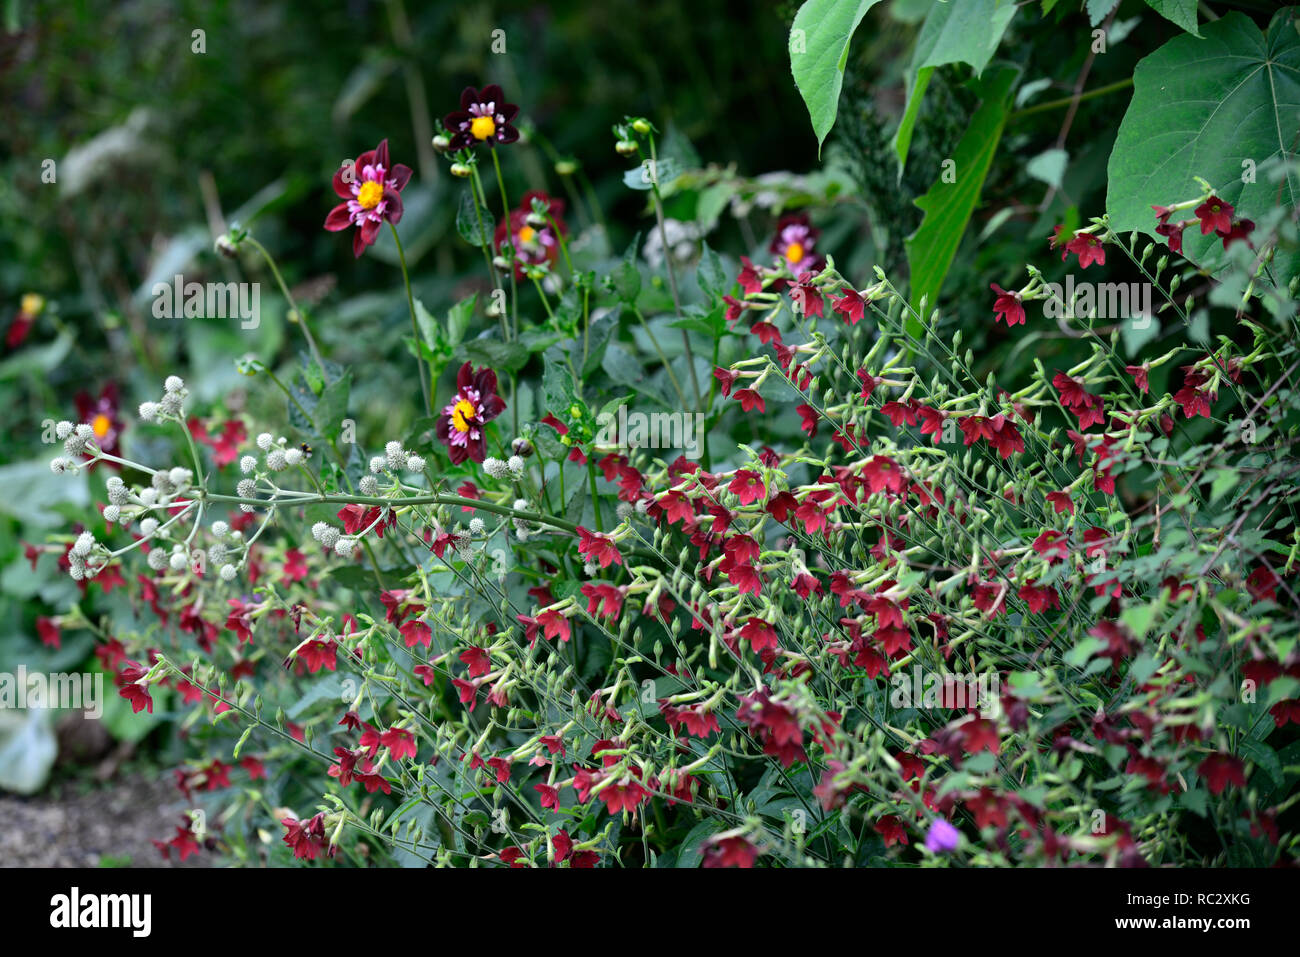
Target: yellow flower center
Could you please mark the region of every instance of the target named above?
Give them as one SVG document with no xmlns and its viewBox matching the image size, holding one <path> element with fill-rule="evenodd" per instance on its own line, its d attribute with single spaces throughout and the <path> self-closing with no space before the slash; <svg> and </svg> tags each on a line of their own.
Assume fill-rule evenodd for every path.
<svg viewBox="0 0 1300 957">
<path fill-rule="evenodd" d="M 794 242 L 788 246 L 786 254 L 787 261 L 791 263 L 796 263 L 802 260 L 805 254 L 804 246 L 798 242 Z"/>
<path fill-rule="evenodd" d="M 520 241 L 526 243 L 530 242 L 536 237 L 536 232 L 530 225 L 524 225 L 519 233 Z"/>
<path fill-rule="evenodd" d="M 96 437 L 102 439 L 110 430 L 112 425 L 111 420 L 106 414 L 98 413 L 92 421 L 92 428 Z"/>
<path fill-rule="evenodd" d="M 363 209 L 374 209 L 383 198 L 384 188 L 379 181 L 367 181 L 361 185 L 356 199 Z"/>
<path fill-rule="evenodd" d="M 44 306 L 44 298 L 38 294 L 32 293 L 27 293 L 22 296 L 21 303 L 21 312 L 28 316 L 34 316 L 40 313 Z"/>
<path fill-rule="evenodd" d="M 476 417 L 477 411 L 474 405 L 466 399 L 461 399 L 454 407 L 452 413 L 452 424 L 459 432 L 468 432 L 470 428 L 470 419 Z"/>
<path fill-rule="evenodd" d="M 470 128 L 471 134 L 479 141 L 485 140 L 496 132 L 496 125 L 494 119 L 490 116 L 478 116 L 471 121 Z"/>
</svg>

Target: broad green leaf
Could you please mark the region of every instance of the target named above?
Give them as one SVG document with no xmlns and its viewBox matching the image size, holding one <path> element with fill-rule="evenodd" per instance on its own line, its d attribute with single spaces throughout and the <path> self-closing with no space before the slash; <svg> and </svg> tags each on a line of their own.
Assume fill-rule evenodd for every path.
<svg viewBox="0 0 1300 957">
<path fill-rule="evenodd" d="M 448 347 L 453 349 L 463 341 L 473 316 L 478 293 L 474 293 L 452 306 L 448 313 L 448 324 L 447 328 L 448 342 Z"/>
<path fill-rule="evenodd" d="M 981 82 L 982 102 L 954 153 L 954 182 L 948 183 L 941 177 L 915 204 L 925 212 L 922 224 L 906 243 L 911 279 L 911 304 L 917 309 L 923 296 L 933 307 L 977 202 L 1000 138 L 1007 115 L 1010 92 L 1019 73 L 1016 67 L 1001 67 Z M 909 321 L 909 331 L 918 336 L 921 330 Z"/>
<path fill-rule="evenodd" d="M 471 192 L 463 192 L 461 198 L 456 219 L 456 228 L 461 237 L 469 244 L 478 247 L 488 246 L 492 242 L 494 223 L 491 212 L 486 208 L 476 204 Z"/>
<path fill-rule="evenodd" d="M 1197 0 L 1146 0 L 1148 6 L 1164 17 L 1195 36 L 1200 37 L 1197 20 Z"/>
<path fill-rule="evenodd" d="M 968 63 L 979 77 L 992 58 L 1017 8 L 1010 0 L 962 0 L 962 3 L 937 3 L 930 10 L 918 36 L 908 71 L 907 105 L 894 140 L 894 148 L 898 157 L 900 175 L 905 164 L 921 102 L 935 67 L 956 63 Z"/>
<path fill-rule="evenodd" d="M 796 14 L 790 31 L 789 48 L 792 75 L 809 113 L 819 150 L 835 122 L 851 38 L 864 16 L 879 0 L 806 0 Z"/>
<path fill-rule="evenodd" d="M 1281 199 L 1283 207 L 1294 208 L 1300 195 L 1300 167 L 1295 166 L 1296 133 L 1300 111 L 1300 36 L 1286 10 L 1278 12 L 1265 35 L 1245 16 L 1233 11 L 1203 27 L 1203 39 L 1183 35 L 1174 38 L 1136 64 L 1133 97 L 1120 127 L 1109 161 L 1107 207 L 1112 229 L 1121 234 L 1136 230 L 1155 238 L 1156 219 L 1151 207 L 1192 198 L 1199 192 L 1194 176 L 1209 181 L 1217 195 L 1236 206 L 1237 216 L 1259 220 Z M 1220 239 L 1190 227 L 1183 235 L 1185 257 L 1213 271 L 1225 261 Z M 1283 285 L 1298 272 L 1300 257 L 1294 250 L 1278 249 L 1273 271 Z M 1262 170 L 1266 163 L 1288 161 L 1283 182 L 1270 182 Z"/>
</svg>

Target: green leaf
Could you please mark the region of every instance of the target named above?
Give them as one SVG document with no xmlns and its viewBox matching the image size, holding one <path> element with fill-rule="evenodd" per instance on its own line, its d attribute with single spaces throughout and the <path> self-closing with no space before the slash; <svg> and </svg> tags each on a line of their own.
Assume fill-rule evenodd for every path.
<svg viewBox="0 0 1300 957">
<path fill-rule="evenodd" d="M 920 227 L 906 242 L 907 256 L 911 274 L 911 304 L 917 309 L 923 296 L 933 307 L 977 202 L 1002 133 L 1008 110 L 1008 99 L 1019 70 L 1013 67 L 1002 67 L 981 82 L 982 102 L 957 148 L 955 157 L 955 182 L 945 183 L 941 177 L 915 204 L 926 213 Z M 916 336 L 921 333 L 913 321 L 909 321 L 909 330 Z"/>
<path fill-rule="evenodd" d="M 789 50 L 794 81 L 807 107 L 818 144 L 819 156 L 822 144 L 835 122 L 851 38 L 864 16 L 879 0 L 806 0 L 796 14 L 790 31 Z"/>
<path fill-rule="evenodd" d="M 448 340 L 447 344 L 449 348 L 453 349 L 463 341 L 472 319 L 476 305 L 477 293 L 473 293 L 453 306 L 449 309 L 447 330 Z"/>
<path fill-rule="evenodd" d="M 936 3 L 929 12 L 919 34 L 908 71 L 907 105 L 894 140 L 894 148 L 899 160 L 900 177 L 904 167 L 921 102 L 935 67 L 956 63 L 968 63 L 979 77 L 992 58 L 1017 7 L 1006 0 L 962 0 L 962 3 Z"/>
<path fill-rule="evenodd" d="M 1109 159 L 1107 207 L 1111 228 L 1117 232 L 1139 231 L 1156 239 L 1156 219 L 1151 207 L 1195 197 L 1200 190 L 1193 177 L 1207 179 L 1218 196 L 1236 206 L 1238 216 L 1257 220 L 1274 207 L 1280 194 L 1282 206 L 1293 209 L 1300 197 L 1300 168 L 1295 165 L 1296 116 L 1300 109 L 1300 36 L 1285 10 L 1278 12 L 1265 35 L 1245 16 L 1233 11 L 1203 27 L 1203 40 L 1181 34 L 1136 64 L 1133 95 Z M 1220 239 L 1189 228 L 1184 234 L 1184 256 L 1212 272 L 1225 262 Z M 1279 247 L 1272 267 L 1283 287 L 1300 269 L 1300 252 Z M 1248 171 L 1280 160 L 1288 163 L 1283 183 L 1270 182 L 1267 175 L 1247 176 Z"/>
<path fill-rule="evenodd" d="M 530 353 L 527 348 L 519 342 L 506 343 L 499 340 L 489 339 L 476 339 L 463 342 L 461 349 L 467 359 L 477 365 L 487 366 L 500 373 L 501 371 L 516 372 L 527 363 Z"/>
<path fill-rule="evenodd" d="M 421 336 L 429 351 L 434 352 L 439 351 L 439 343 L 440 335 L 436 319 L 428 311 L 421 300 L 417 298 L 414 301 L 416 319 Z"/>
<path fill-rule="evenodd" d="M 456 227 L 460 236 L 469 244 L 478 247 L 490 246 L 493 236 L 493 221 L 491 211 L 476 204 L 472 193 L 466 191 L 461 197 L 456 219 Z"/>
<path fill-rule="evenodd" d="M 719 255 L 704 241 L 697 271 L 697 282 L 700 288 L 709 297 L 719 297 L 730 291 L 733 281 L 725 269 Z"/>
<path fill-rule="evenodd" d="M 637 237 L 628 248 L 620 264 L 612 270 L 611 279 L 613 291 L 619 300 L 634 305 L 640 293 L 642 282 L 637 264 L 636 257 L 639 237 Z"/>
<path fill-rule="evenodd" d="M 342 429 L 342 421 L 347 415 L 347 408 L 350 395 L 351 373 L 349 372 L 331 382 L 324 390 L 320 397 L 313 415 L 315 420 L 323 435 L 331 439 L 337 438 Z"/>
<path fill-rule="evenodd" d="M 1096 27 L 1118 6 L 1120 0 L 1087 0 L 1086 8 L 1091 26 Z"/>
<path fill-rule="evenodd" d="M 1195 36 L 1200 37 L 1196 14 L 1197 0 L 1146 0 L 1148 6 L 1164 17 Z"/>
</svg>

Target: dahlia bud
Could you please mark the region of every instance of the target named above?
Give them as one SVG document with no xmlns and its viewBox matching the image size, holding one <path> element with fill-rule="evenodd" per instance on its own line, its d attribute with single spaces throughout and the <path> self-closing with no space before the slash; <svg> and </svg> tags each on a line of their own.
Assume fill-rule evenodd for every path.
<svg viewBox="0 0 1300 957">
<path fill-rule="evenodd" d="M 534 448 L 531 442 L 525 438 L 518 437 L 513 440 L 511 448 L 514 455 L 526 458 L 530 457 L 534 452 Z"/>
</svg>

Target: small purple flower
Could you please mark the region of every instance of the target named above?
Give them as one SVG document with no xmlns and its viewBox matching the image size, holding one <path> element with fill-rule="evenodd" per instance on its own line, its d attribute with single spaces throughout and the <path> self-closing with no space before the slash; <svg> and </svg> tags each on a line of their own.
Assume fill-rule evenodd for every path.
<svg viewBox="0 0 1300 957">
<path fill-rule="evenodd" d="M 925 847 L 930 851 L 936 853 L 947 853 L 956 849 L 959 841 L 959 832 L 955 827 L 945 820 L 937 819 L 932 823 L 925 840 Z"/>
</svg>

